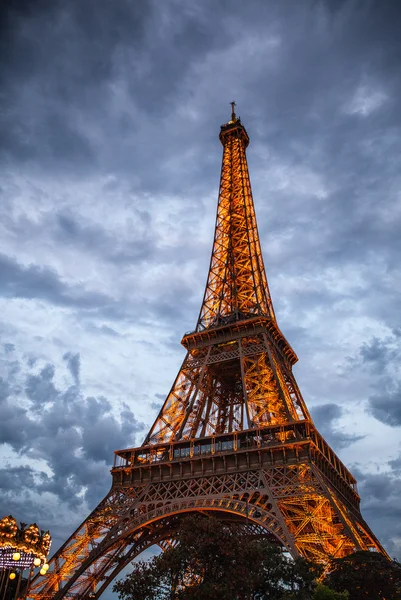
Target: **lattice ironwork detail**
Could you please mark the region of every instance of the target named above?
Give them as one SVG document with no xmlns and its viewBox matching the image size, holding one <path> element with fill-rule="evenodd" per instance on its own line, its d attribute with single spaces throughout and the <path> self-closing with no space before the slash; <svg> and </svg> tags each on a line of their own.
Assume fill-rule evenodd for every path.
<svg viewBox="0 0 401 600">
<path fill-rule="evenodd" d="M 145 549 L 156 543 L 164 549 L 173 544 L 182 514 L 197 511 L 241 523 L 246 534 L 263 532 L 295 556 L 301 555 L 326 565 L 331 557 L 341 557 L 357 549 L 386 553 L 361 516 L 355 480 L 315 428 L 292 372 L 297 357 L 277 325 L 267 283 L 258 234 L 245 151 L 250 141 L 245 129 L 233 111 L 231 121 L 221 128 L 220 139 L 223 145 L 223 157 L 214 242 L 204 298 L 195 331 L 186 334 L 181 342 L 188 352 L 160 412 L 141 447 L 116 451 L 112 490 L 51 559 L 48 575 L 33 579 L 29 596 L 37 600 L 75 598 L 82 600 L 99 597 L 123 568 Z"/>
</svg>

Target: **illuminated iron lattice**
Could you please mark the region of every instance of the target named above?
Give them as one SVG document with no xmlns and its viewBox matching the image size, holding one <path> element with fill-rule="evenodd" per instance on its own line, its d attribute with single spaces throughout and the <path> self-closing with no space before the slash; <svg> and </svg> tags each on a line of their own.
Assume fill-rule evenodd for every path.
<svg viewBox="0 0 401 600">
<path fill-rule="evenodd" d="M 259 240 L 246 156 L 249 138 L 244 127 L 235 114 L 233 105 L 231 121 L 221 127 L 220 140 L 224 148 L 214 242 L 204 298 L 195 330 L 183 336 L 182 343 L 187 350 L 182 366 L 154 424 L 141 447 L 116 451 L 111 491 L 51 559 L 47 578 L 37 576 L 31 585 L 30 597 L 40 600 L 72 598 L 83 600 L 98 598 L 124 567 L 145 549 L 157 543 L 163 550 L 173 542 L 182 516 L 192 511 L 215 515 L 220 519 L 242 522 L 247 532 L 262 531 L 295 557 L 300 555 L 327 565 L 331 557 L 341 557 L 360 549 L 386 553 L 361 516 L 355 479 L 318 432 L 313 423 L 292 372 L 297 357 L 278 327 L 268 287 Z"/>
<path fill-rule="evenodd" d="M 38 566 L 45 563 L 48 554 L 50 549 L 51 539 L 49 532 L 40 531 L 36 524 L 32 524 L 27 527 L 22 523 L 20 529 L 14 517 L 10 516 L 6 516 L 0 520 L 0 570 L 15 569 L 30 569 L 33 565 Z"/>
</svg>

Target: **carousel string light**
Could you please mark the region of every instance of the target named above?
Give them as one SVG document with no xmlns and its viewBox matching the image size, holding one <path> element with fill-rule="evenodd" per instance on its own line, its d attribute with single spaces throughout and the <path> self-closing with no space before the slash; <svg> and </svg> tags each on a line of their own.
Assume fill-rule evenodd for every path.
<svg viewBox="0 0 401 600">
<path fill-rule="evenodd" d="M 50 566 L 46 561 L 50 549 L 51 541 L 51 537 L 48 531 L 39 530 L 38 526 L 34 523 L 28 526 L 23 522 L 19 528 L 16 519 L 10 515 L 0 519 L 0 600 L 6 597 L 7 590 L 9 582 L 13 582 L 17 578 L 17 582 L 10 584 L 16 586 L 15 597 L 19 597 L 25 598 L 28 591 L 30 580 L 35 567 L 40 567 L 40 574 L 45 576 Z M 23 580 L 23 572 L 27 568 L 29 571 L 27 580 Z M 21 597 L 19 593 L 20 588 L 24 592 Z"/>
<path fill-rule="evenodd" d="M 18 527 L 16 519 L 10 515 L 0 519 L 0 570 L 7 569 L 12 569 L 18 566 L 18 569 L 23 569 L 30 568 L 32 565 L 37 566 L 44 565 L 50 549 L 51 539 L 49 532 L 41 531 L 35 523 L 28 526 L 22 524 Z"/>
</svg>

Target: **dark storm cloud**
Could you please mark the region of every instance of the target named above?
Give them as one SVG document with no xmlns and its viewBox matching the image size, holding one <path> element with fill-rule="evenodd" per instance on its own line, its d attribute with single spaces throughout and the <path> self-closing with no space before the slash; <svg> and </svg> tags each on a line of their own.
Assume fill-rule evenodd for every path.
<svg viewBox="0 0 401 600">
<path fill-rule="evenodd" d="M 373 337 L 370 341 L 363 344 L 360 349 L 360 355 L 352 361 L 354 365 L 361 364 L 372 376 L 372 388 L 375 392 L 368 399 L 368 411 L 377 419 L 383 423 L 392 427 L 401 426 L 401 382 L 399 375 L 398 367 L 401 359 L 401 339 L 399 334 L 399 330 L 395 328 L 390 336 L 383 339 Z"/>
<path fill-rule="evenodd" d="M 10 467 L 1 469 L 0 488 L 2 493 L 13 492 L 22 493 L 35 488 L 36 486 L 35 472 L 31 467 L 24 465 L 26 466 Z"/>
<path fill-rule="evenodd" d="M 49 304 L 78 311 L 81 317 L 94 317 L 114 320 L 131 319 L 136 315 L 136 322 L 162 318 L 174 321 L 180 321 L 187 307 L 186 303 L 180 304 L 176 303 L 177 294 L 182 298 L 191 299 L 192 293 L 191 287 L 183 281 L 176 280 L 171 281 L 168 275 L 160 279 L 157 287 L 160 293 L 147 295 L 146 288 L 140 293 L 146 295 L 145 299 L 137 296 L 137 291 L 133 290 L 129 299 L 116 299 L 101 292 L 88 290 L 80 283 L 71 284 L 64 282 L 54 270 L 44 266 L 31 265 L 27 266 L 22 265 L 12 258 L 0 253 L 0 297 L 9 298 L 21 298 L 29 300 L 43 300 Z M 135 307 L 141 305 L 141 313 L 135 311 Z"/>
<path fill-rule="evenodd" d="M 50 268 L 34 265 L 25 266 L 20 264 L 14 259 L 0 253 L 0 295 L 7 298 L 22 298 L 30 300 L 35 299 L 44 300 L 54 305 L 91 311 L 103 312 L 108 315 L 113 314 L 115 319 L 121 312 L 123 307 L 119 307 L 114 299 L 100 292 L 86 291 L 80 284 L 70 285 L 62 281 L 56 272 Z"/>
<path fill-rule="evenodd" d="M 0 377 L 0 395 L 1 411 L 2 417 L 0 421 L 0 437 L 1 443 L 9 444 L 17 452 L 28 445 L 33 438 L 40 434 L 41 428 L 39 424 L 29 418 L 27 409 L 15 402 L 15 398 L 19 397 L 21 393 L 21 389 L 18 385 L 13 387 L 6 381 Z"/>
<path fill-rule="evenodd" d="M 401 453 L 396 459 L 389 461 L 389 464 L 394 473 L 395 473 L 400 476 L 401 472 Z"/>
<path fill-rule="evenodd" d="M 79 167 L 91 168 L 95 165 L 96 150 L 76 118 L 76 108 L 85 106 L 89 110 L 97 110 L 99 88 L 107 95 L 106 85 L 114 69 L 115 54 L 124 43 L 134 47 L 141 41 L 145 16 L 148 11 L 146 4 L 136 5 L 124 0 L 113 5 L 100 4 L 92 0 L 81 2 L 74 0 L 67 5 L 56 0 L 55 2 L 33 2 L 30 8 L 21 9 L 7 2 L 1 12 L 3 28 L 2 45 L 2 59 L 3 105 L 7 107 L 4 118 L 7 127 L 3 128 L 2 150 L 6 158 L 26 161 L 36 159 L 39 151 L 43 163 L 51 164 L 53 169 Z"/>
<path fill-rule="evenodd" d="M 0 471 L 1 486 L 11 494 L 19 488 L 29 488 L 31 495 L 52 494 L 70 508 L 79 507 L 85 500 L 91 507 L 107 489 L 109 475 L 107 466 L 111 464 L 115 448 L 133 445 L 135 434 L 143 428 L 143 424 L 137 422 L 132 412 L 126 404 L 122 404 L 118 412 L 105 397 L 85 397 L 80 390 L 80 354 L 68 352 L 63 357 L 73 383 L 64 390 L 55 384 L 55 365 L 47 364 L 35 374 L 31 374 L 29 365 L 21 364 L 17 374 L 13 364 L 6 354 L 3 361 L 9 381 L 0 379 L 0 393 L 2 418 L 0 426 L 0 439 L 2 444 L 8 444 L 23 458 L 40 461 L 47 466 L 40 471 L 32 467 L 5 468 Z M 20 404 L 25 397 L 28 401 L 23 409 Z"/>
<path fill-rule="evenodd" d="M 281 48 L 280 67 L 269 71 L 269 94 L 261 94 L 258 111 L 264 105 L 267 127 L 259 127 L 262 120 L 254 107 L 248 112 L 249 128 L 257 142 L 265 142 L 287 161 L 303 165 L 305 152 L 308 164 L 336 183 L 340 171 L 342 188 L 314 206 L 314 218 L 312 222 L 294 206 L 297 198 L 292 199 L 284 193 L 287 210 L 271 214 L 266 222 L 270 231 L 292 229 L 294 237 L 299 226 L 310 228 L 300 247 L 295 237 L 286 246 L 290 259 L 286 267 L 297 272 L 308 263 L 317 274 L 323 263 L 336 265 L 341 261 L 363 260 L 386 240 L 394 239 L 393 251 L 401 252 L 396 220 L 389 219 L 384 223 L 378 214 L 374 193 L 381 193 L 383 180 L 388 181 L 397 167 L 395 160 L 397 140 L 393 130 L 392 141 L 386 144 L 387 134 L 393 126 L 394 114 L 390 109 L 392 98 L 367 119 L 346 114 L 341 109 L 347 95 L 350 99 L 367 70 L 370 75 L 389 72 L 388 56 L 376 48 L 382 34 L 392 41 L 392 53 L 398 52 L 400 46 L 393 24 L 394 9 L 387 8 L 385 17 L 374 2 L 364 10 L 352 1 L 330 14 L 331 5 L 313 2 L 286 14 L 286 26 L 290 34 Z M 183 149 L 190 147 L 186 135 L 190 131 L 195 138 L 203 120 L 192 122 L 190 129 L 184 117 L 178 124 L 168 100 L 177 93 L 176 86 L 184 81 L 192 60 L 200 64 L 215 52 L 229 50 L 238 35 L 238 21 L 233 17 L 227 18 L 225 8 L 219 3 L 206 3 L 202 10 L 184 10 L 173 16 L 171 4 L 155 11 L 151 2 L 139 11 L 126 2 L 119 11 L 101 3 L 97 9 L 95 22 L 91 24 L 88 13 L 73 3 L 61 11 L 56 2 L 47 19 L 65 29 L 65 38 L 74 40 L 73 60 L 82 44 L 84 60 L 62 73 L 71 94 L 81 113 L 90 116 L 85 97 L 92 93 L 98 96 L 94 113 L 99 120 L 99 104 L 116 126 L 110 112 L 111 98 L 102 87 L 105 81 L 118 83 L 120 68 L 131 87 L 129 96 L 147 115 L 160 99 L 164 109 L 152 114 L 153 123 L 164 123 L 157 131 L 161 143 L 139 136 L 141 151 L 129 147 L 130 165 L 125 163 L 126 157 L 111 171 L 124 169 L 124 177 L 136 166 L 136 175 L 146 175 L 149 186 L 159 184 L 165 191 L 178 182 L 186 188 L 190 176 L 197 181 L 196 170 L 204 167 L 213 148 L 213 169 L 220 149 L 202 133 L 189 163 L 178 178 L 176 169 L 169 173 L 168 161 L 173 153 L 182 158 Z M 250 31 L 283 34 L 284 3 L 271 2 L 268 7 L 258 3 L 240 10 L 242 27 Z M 110 249 L 110 237 L 106 240 L 102 231 L 82 225 L 69 215 L 60 215 L 60 236 L 93 249 L 107 241 L 106 247 Z M 55 65 L 68 59 L 62 43 L 55 56 L 50 52 L 50 66 L 44 66 L 39 49 L 33 45 L 35 80 L 45 79 L 52 98 L 56 94 L 60 68 Z M 130 262 L 151 256 L 153 249 L 148 240 L 139 243 L 133 240 L 132 245 L 108 254 L 113 260 Z M 249 95 L 249 106 L 254 106 L 251 88 L 267 86 L 263 63 L 255 58 L 254 68 L 247 73 L 238 65 L 245 83 L 243 96 Z M 308 295 L 304 290 L 298 299 L 309 307 L 312 300 L 322 305 L 333 304 L 333 292 L 312 290 Z M 381 168 L 379 179 L 371 168 L 378 158 L 377 153 L 363 148 L 376 140 L 380 144 Z M 22 22 L 28 31 L 36 31 L 39 21 L 31 16 Z M 54 38 L 48 31 L 43 42 L 47 48 L 54 46 Z M 361 212 L 358 198 L 364 196 L 370 210 Z M 148 151 L 154 152 L 153 173 L 148 170 Z M 113 33 L 104 30 L 105 15 L 114 25 Z M 13 77 L 17 77 L 22 60 L 17 53 Z M 66 99 L 61 95 L 57 104 L 58 110 L 63 111 Z M 99 70 L 93 67 L 107 55 L 104 68 Z M 274 278 L 276 266 L 270 258 L 269 271 Z M 17 15 L 12 21 L 17 32 L 21 22 Z M 18 47 L 18 36 L 16 32 L 9 42 Z M 204 109 L 205 113 L 215 100 L 212 94 Z M 83 33 L 90 29 L 92 42 L 83 38 Z M 305 28 L 312 25 L 312 34 L 305 36 Z M 279 258 L 281 263 L 286 260 L 284 247 Z M 249 85 L 256 72 L 261 79 Z M 131 121 L 137 117 L 132 103 Z M 174 131 L 166 119 L 171 114 Z M 190 102 L 187 90 L 181 99 Z M 175 248 L 178 262 L 182 249 Z M 298 246 L 295 258 L 292 250 L 294 243 Z M 360 192 L 355 191 L 355 181 L 359 182 Z M 194 98 L 194 108 L 199 109 L 198 100 Z M 12 93 L 21 93 L 18 84 Z M 132 21 L 132 32 L 125 24 Z M 289 213 L 295 215 L 288 224 Z M 221 31 L 220 19 L 226 24 Z M 218 42 L 214 34 L 219 28 Z M 68 110 L 62 113 L 68 120 Z M 159 53 L 160 43 L 165 50 Z M 82 164 L 78 156 L 75 164 Z M 352 158 L 352 175 L 349 167 Z"/>
<path fill-rule="evenodd" d="M 338 449 L 345 448 L 364 437 L 360 435 L 350 434 L 339 427 L 337 421 L 346 414 L 346 412 L 343 407 L 333 403 L 328 403 L 328 404 L 313 406 L 311 410 L 312 417 L 323 436 L 334 449 Z"/>
<path fill-rule="evenodd" d="M 175 171 L 170 173 L 168 163 L 173 148 L 181 158 L 191 136 L 201 135 L 202 147 L 213 148 L 212 139 L 205 135 L 202 118 L 195 119 L 188 128 L 188 116 L 175 117 L 175 109 L 184 102 L 205 114 L 216 101 L 216 91 L 221 91 L 208 65 L 214 54 L 227 52 L 250 31 L 256 36 L 271 33 L 286 37 L 286 44 L 281 46 L 280 65 L 270 69 L 267 75 L 263 56 L 252 56 L 252 69 L 244 69 L 246 55 L 233 58 L 232 69 L 237 68 L 244 110 L 248 105 L 249 127 L 257 140 L 267 140 L 274 149 L 300 161 L 306 146 L 317 150 L 312 158 L 323 172 L 332 170 L 332 157 L 344 163 L 347 178 L 349 157 L 353 156 L 353 168 L 359 168 L 361 155 L 350 142 L 361 127 L 373 128 L 339 112 L 345 90 L 352 94 L 364 72 L 371 76 L 389 74 L 386 83 L 392 82 L 391 73 L 400 50 L 396 21 L 399 9 L 387 5 L 385 12 L 373 1 L 364 10 L 357 2 L 349 2 L 332 14 L 326 2 L 308 2 L 288 9 L 288 2 L 251 3 L 233 2 L 229 12 L 223 2 L 205 2 L 201 7 L 181 6 L 177 11 L 174 3 L 136 3 L 122 1 L 117 4 L 87 2 L 53 3 L 48 9 L 23 15 L 11 11 L 9 33 L 4 42 L 10 58 L 4 69 L 8 92 L 7 105 L 19 111 L 10 115 L 10 126 L 19 126 L 37 153 L 49 147 L 58 167 L 64 163 L 59 149 L 46 140 L 52 135 L 67 149 L 71 146 L 70 137 L 62 128 L 77 127 L 77 115 L 86 115 L 89 123 L 103 124 L 105 136 L 111 123 L 113 135 L 121 138 L 121 154 L 108 157 L 110 170 L 129 172 L 135 164 L 137 177 L 147 176 L 147 185 L 188 185 L 187 178 L 178 182 Z M 211 77 L 210 97 L 198 99 L 190 86 L 198 83 L 192 72 L 194 65 L 205 68 L 205 77 Z M 185 164 L 192 176 L 201 171 L 213 174 L 208 152 L 195 151 L 192 160 Z M 120 106 L 117 114 L 111 113 L 116 87 L 122 81 L 127 83 L 129 106 Z M 150 119 L 148 132 L 154 128 L 155 137 L 146 139 L 138 119 L 139 114 Z M 47 103 L 41 108 L 39 98 L 51 103 L 59 121 L 50 126 Z M 75 149 L 70 157 L 77 169 L 87 162 Z M 377 125 L 384 133 L 394 113 L 388 111 Z M 386 35 L 392 55 L 379 49 L 382 37 Z M 22 93 L 22 80 L 32 92 L 28 103 Z M 124 137 L 135 136 L 138 145 L 125 147 Z M 262 109 L 267 119 L 267 128 L 259 126 Z M 151 164 L 157 164 L 158 177 L 150 176 Z M 31 121 L 43 128 L 44 135 L 38 135 Z M 99 156 L 108 149 L 98 147 L 91 151 Z M 254 89 L 259 91 L 261 101 L 255 106 Z M 8 137 L 13 140 L 21 138 L 12 131 Z M 37 147 L 33 142 L 39 137 L 44 141 Z M 370 164 L 361 165 L 365 173 Z M 41 30 L 40 44 L 36 35 Z M 217 157 L 218 147 L 212 153 Z M 318 141 L 323 147 L 315 148 Z"/>
<path fill-rule="evenodd" d="M 261 231 L 267 240 L 276 230 L 285 240 L 278 255 L 267 255 L 268 272 L 274 277 L 286 264 L 286 274 L 297 275 L 302 272 L 318 277 L 325 268 L 357 264 L 367 272 L 361 274 L 371 292 L 360 299 L 370 314 L 381 317 L 391 326 L 397 322 L 398 314 L 391 308 L 397 304 L 397 293 L 392 287 L 375 289 L 375 271 L 381 272 L 383 260 L 389 270 L 397 270 L 401 251 L 397 197 L 399 186 L 400 125 L 397 105 L 400 89 L 400 78 L 396 76 L 395 66 L 401 54 L 401 46 L 396 24 L 400 11 L 396 3 L 367 3 L 363 8 L 360 3 L 348 2 L 337 6 L 334 16 L 320 11 L 320 21 L 302 8 L 303 21 L 295 11 L 294 21 L 288 19 L 290 26 L 298 19 L 300 27 L 292 29 L 277 71 L 269 72 L 269 84 L 271 91 L 258 104 L 260 126 L 256 127 L 256 140 L 265 143 L 270 150 L 264 166 L 269 171 L 269 161 L 278 154 L 286 166 L 283 176 L 282 189 L 275 189 L 268 201 L 268 208 L 261 207 Z M 332 307 L 350 298 L 349 291 L 342 295 L 323 286 L 318 290 L 299 290 L 293 305 Z M 302 164 L 322 175 L 322 183 L 303 178 Z M 377 107 L 364 106 L 375 93 L 383 93 L 383 101 L 376 95 Z M 295 188 L 302 186 L 306 189 L 305 202 L 301 202 Z M 263 168 L 262 157 L 253 158 L 251 146 L 249 154 L 259 167 Z M 315 16 L 325 3 L 315 3 Z M 313 34 L 305 35 L 306 25 L 312 26 Z M 391 49 L 382 43 L 381 39 L 391 40 Z M 255 197 L 259 194 L 260 184 L 254 185 Z M 359 92 L 362 98 L 357 102 L 352 100 Z M 275 209 L 275 205 L 285 206 L 286 210 Z M 264 115 L 260 114 L 262 104 L 265 108 Z M 292 181 L 286 181 L 287 172 Z"/>
<path fill-rule="evenodd" d="M 401 328 L 398 287 L 401 246 L 399 205 L 401 140 L 398 100 L 401 90 L 400 7 L 397 2 L 250 0 L 187 2 L 75 0 L 36 1 L 28 3 L 2 3 L 3 28 L 0 37 L 0 73 L 2 194 L 0 290 L 3 299 L 23 298 L 32 314 L 38 301 L 76 315 L 93 344 L 124 342 L 125 324 L 148 327 L 140 349 L 166 348 L 176 353 L 180 334 L 195 323 L 208 264 L 221 156 L 218 126 L 228 118 L 228 102 L 234 98 L 251 138 L 248 155 L 265 260 L 272 291 L 291 290 L 283 297 L 272 295 L 285 330 L 293 331 L 300 357 L 304 348 L 323 373 L 330 365 L 320 357 L 327 350 L 332 358 L 347 325 L 360 322 L 366 341 L 349 363 L 355 383 L 350 401 L 362 400 L 377 419 L 392 426 L 400 424 L 398 362 L 401 357 L 394 334 L 390 340 L 376 330 Z M 69 387 L 60 386 L 53 358 L 46 364 L 32 356 L 28 365 L 8 357 L 8 381 L 4 375 L 0 393 L 3 404 L 0 438 L 24 458 L 45 461 L 46 467 L 21 467 L 12 480 L 8 466 L 3 478 L 10 491 L 3 512 L 15 505 L 35 520 L 46 515 L 47 495 L 52 494 L 77 511 L 85 496 L 92 505 L 105 493 L 105 457 L 132 438 L 130 407 L 112 408 L 109 398 L 87 396 L 79 386 L 79 361 L 75 352 L 66 353 L 63 324 L 50 348 L 63 354 L 72 381 Z M 362 474 L 360 478 L 368 517 L 390 546 L 400 520 L 396 502 L 400 487 L 395 466 L 389 475 Z M 337 379 L 327 375 L 328 403 L 311 410 L 320 429 L 334 447 L 347 447 L 359 438 L 340 427 L 347 410 L 337 404 Z M 106 277 L 95 291 L 88 282 L 63 279 L 62 262 L 103 269 Z M 12 493 L 25 474 L 35 493 L 42 494 L 42 501 L 27 496 L 24 507 Z M 21 328 L 15 315 L 12 323 L 0 323 L 10 340 Z M 160 342 L 155 325 L 163 322 L 172 335 Z M 371 381 L 371 393 L 360 399 L 359 384 Z M 125 222 L 128 205 L 133 227 L 118 227 L 111 221 Z M 54 530 L 70 533 L 53 515 Z M 57 259 L 52 270 L 44 257 L 53 252 Z M 322 396 L 316 379 L 311 385 L 315 399 Z M 207 249 L 202 226 L 211 223 Z M 39 323 L 35 339 L 48 342 Z M 154 410 L 161 398 L 148 391 Z M 165 209 L 173 196 L 174 207 Z M 387 500 L 378 496 L 386 489 Z"/>
<path fill-rule="evenodd" d="M 165 163 L 170 156 L 171 146 L 179 144 L 179 131 L 173 136 L 163 127 L 157 127 L 175 103 L 176 89 L 191 64 L 194 55 L 209 50 L 215 43 L 207 19 L 202 17 L 202 11 L 173 11 L 167 6 L 150 2 L 139 5 L 124 0 L 115 6 L 90 1 L 65 4 L 57 1 L 46 11 L 10 11 L 7 27 L 9 32 L 3 42 L 8 60 L 3 67 L 3 101 L 6 108 L 2 145 L 4 159 L 9 163 L 20 162 L 38 163 L 57 172 L 81 173 L 104 167 L 106 158 L 108 171 L 127 172 L 135 167 L 135 177 L 142 179 L 146 176 L 148 190 L 152 184 L 159 187 L 159 177 L 154 177 L 154 161 L 159 161 L 158 172 L 168 177 L 170 169 Z M 104 124 L 102 134 L 120 138 L 121 146 L 118 155 L 97 143 L 100 122 Z M 161 139 L 157 149 L 149 142 L 148 135 L 143 129 L 143 113 L 154 120 L 155 134 Z M 128 106 L 121 105 L 112 117 L 110 110 L 118 100 L 120 81 L 125 82 Z M 190 35 L 192 52 L 183 51 Z"/>
<path fill-rule="evenodd" d="M 67 251 L 72 250 L 83 255 L 90 256 L 112 263 L 115 267 L 144 266 L 151 262 L 161 265 L 181 264 L 180 258 L 184 252 L 187 258 L 199 259 L 204 249 L 203 245 L 190 234 L 201 216 L 202 207 L 192 207 L 190 215 L 183 207 L 178 219 L 188 224 L 188 230 L 183 232 L 180 239 L 171 244 L 168 240 L 160 239 L 155 227 L 155 215 L 150 215 L 151 200 L 146 203 L 132 193 L 120 189 L 118 184 L 113 187 L 113 191 L 107 191 L 106 197 L 111 205 L 116 202 L 115 195 L 122 196 L 124 201 L 129 207 L 128 215 L 122 223 L 115 226 L 107 220 L 103 221 L 97 220 L 96 207 L 92 218 L 80 214 L 71 210 L 55 210 L 52 204 L 49 211 L 43 211 L 32 216 L 25 212 L 13 214 L 11 197 L 21 198 L 24 193 L 16 184 L 5 184 L 0 189 L 0 213 L 2 226 L 11 239 L 18 240 L 22 237 L 30 242 L 41 241 L 44 237 L 49 238 L 49 243 Z M 31 190 L 30 199 L 34 204 L 41 202 L 35 196 L 36 190 Z M 177 219 L 177 215 L 172 212 L 172 219 Z M 42 200 L 46 193 L 41 192 Z"/>
<path fill-rule="evenodd" d="M 379 394 L 371 396 L 369 399 L 369 409 L 373 416 L 382 422 L 393 427 L 401 426 L 401 382 L 398 382 L 389 389 L 389 385 L 387 385 L 387 389 L 382 390 Z"/>
<path fill-rule="evenodd" d="M 384 341 L 374 337 L 371 341 L 363 344 L 360 350 L 360 353 L 363 363 L 374 368 L 377 374 L 383 373 L 391 362 L 396 358 L 397 354 L 396 350 L 388 346 Z"/>
<path fill-rule="evenodd" d="M 271 89 L 276 91 L 265 96 L 264 103 L 269 124 L 267 129 L 258 127 L 260 134 L 269 138 L 269 143 L 276 148 L 280 147 L 285 153 L 296 157 L 302 162 L 302 154 L 308 143 L 312 143 L 310 150 L 317 150 L 316 143 L 321 153 L 312 155 L 324 172 L 334 172 L 339 162 L 345 168 L 341 176 L 347 178 L 350 170 L 348 162 L 352 156 L 352 169 L 362 169 L 363 175 L 368 176 L 366 169 L 373 157 L 370 153 L 353 155 L 361 138 L 380 132 L 384 135 L 389 125 L 398 124 L 396 100 L 400 82 L 395 76 L 401 56 L 401 44 L 398 33 L 397 21 L 400 16 L 400 8 L 397 3 L 376 1 L 363 4 L 351 0 L 341 5 L 337 3 L 337 10 L 331 15 L 326 2 L 316 2 L 299 5 L 286 20 L 276 23 L 277 29 L 291 34 L 286 41 L 277 71 L 269 73 Z M 383 84 L 389 93 L 389 104 L 372 115 L 370 119 L 356 118 L 342 110 L 346 101 L 351 99 L 359 84 L 377 84 Z M 250 5 L 248 12 L 249 18 L 255 20 L 257 13 Z M 262 30 L 267 24 L 261 19 L 256 27 Z M 285 2 L 278 6 L 284 13 L 286 9 Z M 381 164 L 386 165 L 385 157 L 380 157 Z M 287 73 L 286 77 L 281 76 L 282 69 Z M 383 38 L 390 43 L 383 45 Z M 329 165 L 329 158 L 336 159 Z M 272 8 L 266 4 L 266 12 Z M 310 35 L 304 35 L 310 27 Z"/>
<path fill-rule="evenodd" d="M 115 235 L 98 225 L 84 225 L 69 215 L 58 214 L 57 222 L 54 232 L 55 238 L 71 245 L 80 246 L 92 253 L 100 254 L 107 260 L 120 264 L 137 264 L 142 260 L 153 260 L 156 248 L 156 239 L 150 228 L 150 217 L 148 212 L 136 210 L 134 214 L 136 218 L 136 223 L 131 233 L 131 237 L 123 241 L 116 239 Z"/>
<path fill-rule="evenodd" d="M 356 475 L 358 482 L 358 491 L 362 500 L 362 514 L 374 531 L 381 531 L 381 541 L 386 547 L 391 556 L 400 559 L 400 551 L 396 541 L 401 534 L 401 509 L 399 499 L 401 492 L 401 480 L 395 476 L 396 472 L 395 470 L 384 473 L 374 473 L 364 472 L 353 466 L 353 474 Z"/>
<path fill-rule="evenodd" d="M 74 354 L 68 351 L 62 358 L 66 361 L 71 374 L 77 387 L 80 383 L 80 357 L 79 353 Z"/>
</svg>

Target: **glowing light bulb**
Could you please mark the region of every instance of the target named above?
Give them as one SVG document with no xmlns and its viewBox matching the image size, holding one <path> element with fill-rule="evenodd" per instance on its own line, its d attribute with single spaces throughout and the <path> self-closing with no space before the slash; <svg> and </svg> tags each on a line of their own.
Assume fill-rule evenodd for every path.
<svg viewBox="0 0 401 600">
<path fill-rule="evenodd" d="M 12 557 L 14 561 L 19 561 L 21 557 L 21 554 L 19 552 L 15 552 Z"/>
<path fill-rule="evenodd" d="M 33 562 L 34 566 L 38 567 L 38 565 L 39 567 L 41 563 L 41 559 L 37 557 L 38 558 L 35 558 Z"/>
<path fill-rule="evenodd" d="M 46 571 L 48 570 L 50 565 L 48 563 L 44 563 L 42 568 L 46 570 Z"/>
<path fill-rule="evenodd" d="M 47 572 L 48 571 L 43 568 L 40 569 L 40 574 L 43 575 L 45 575 Z"/>
<path fill-rule="evenodd" d="M 10 572 L 9 579 L 12 580 L 16 578 L 16 573 L 12 572 L 11 574 Z"/>
</svg>

